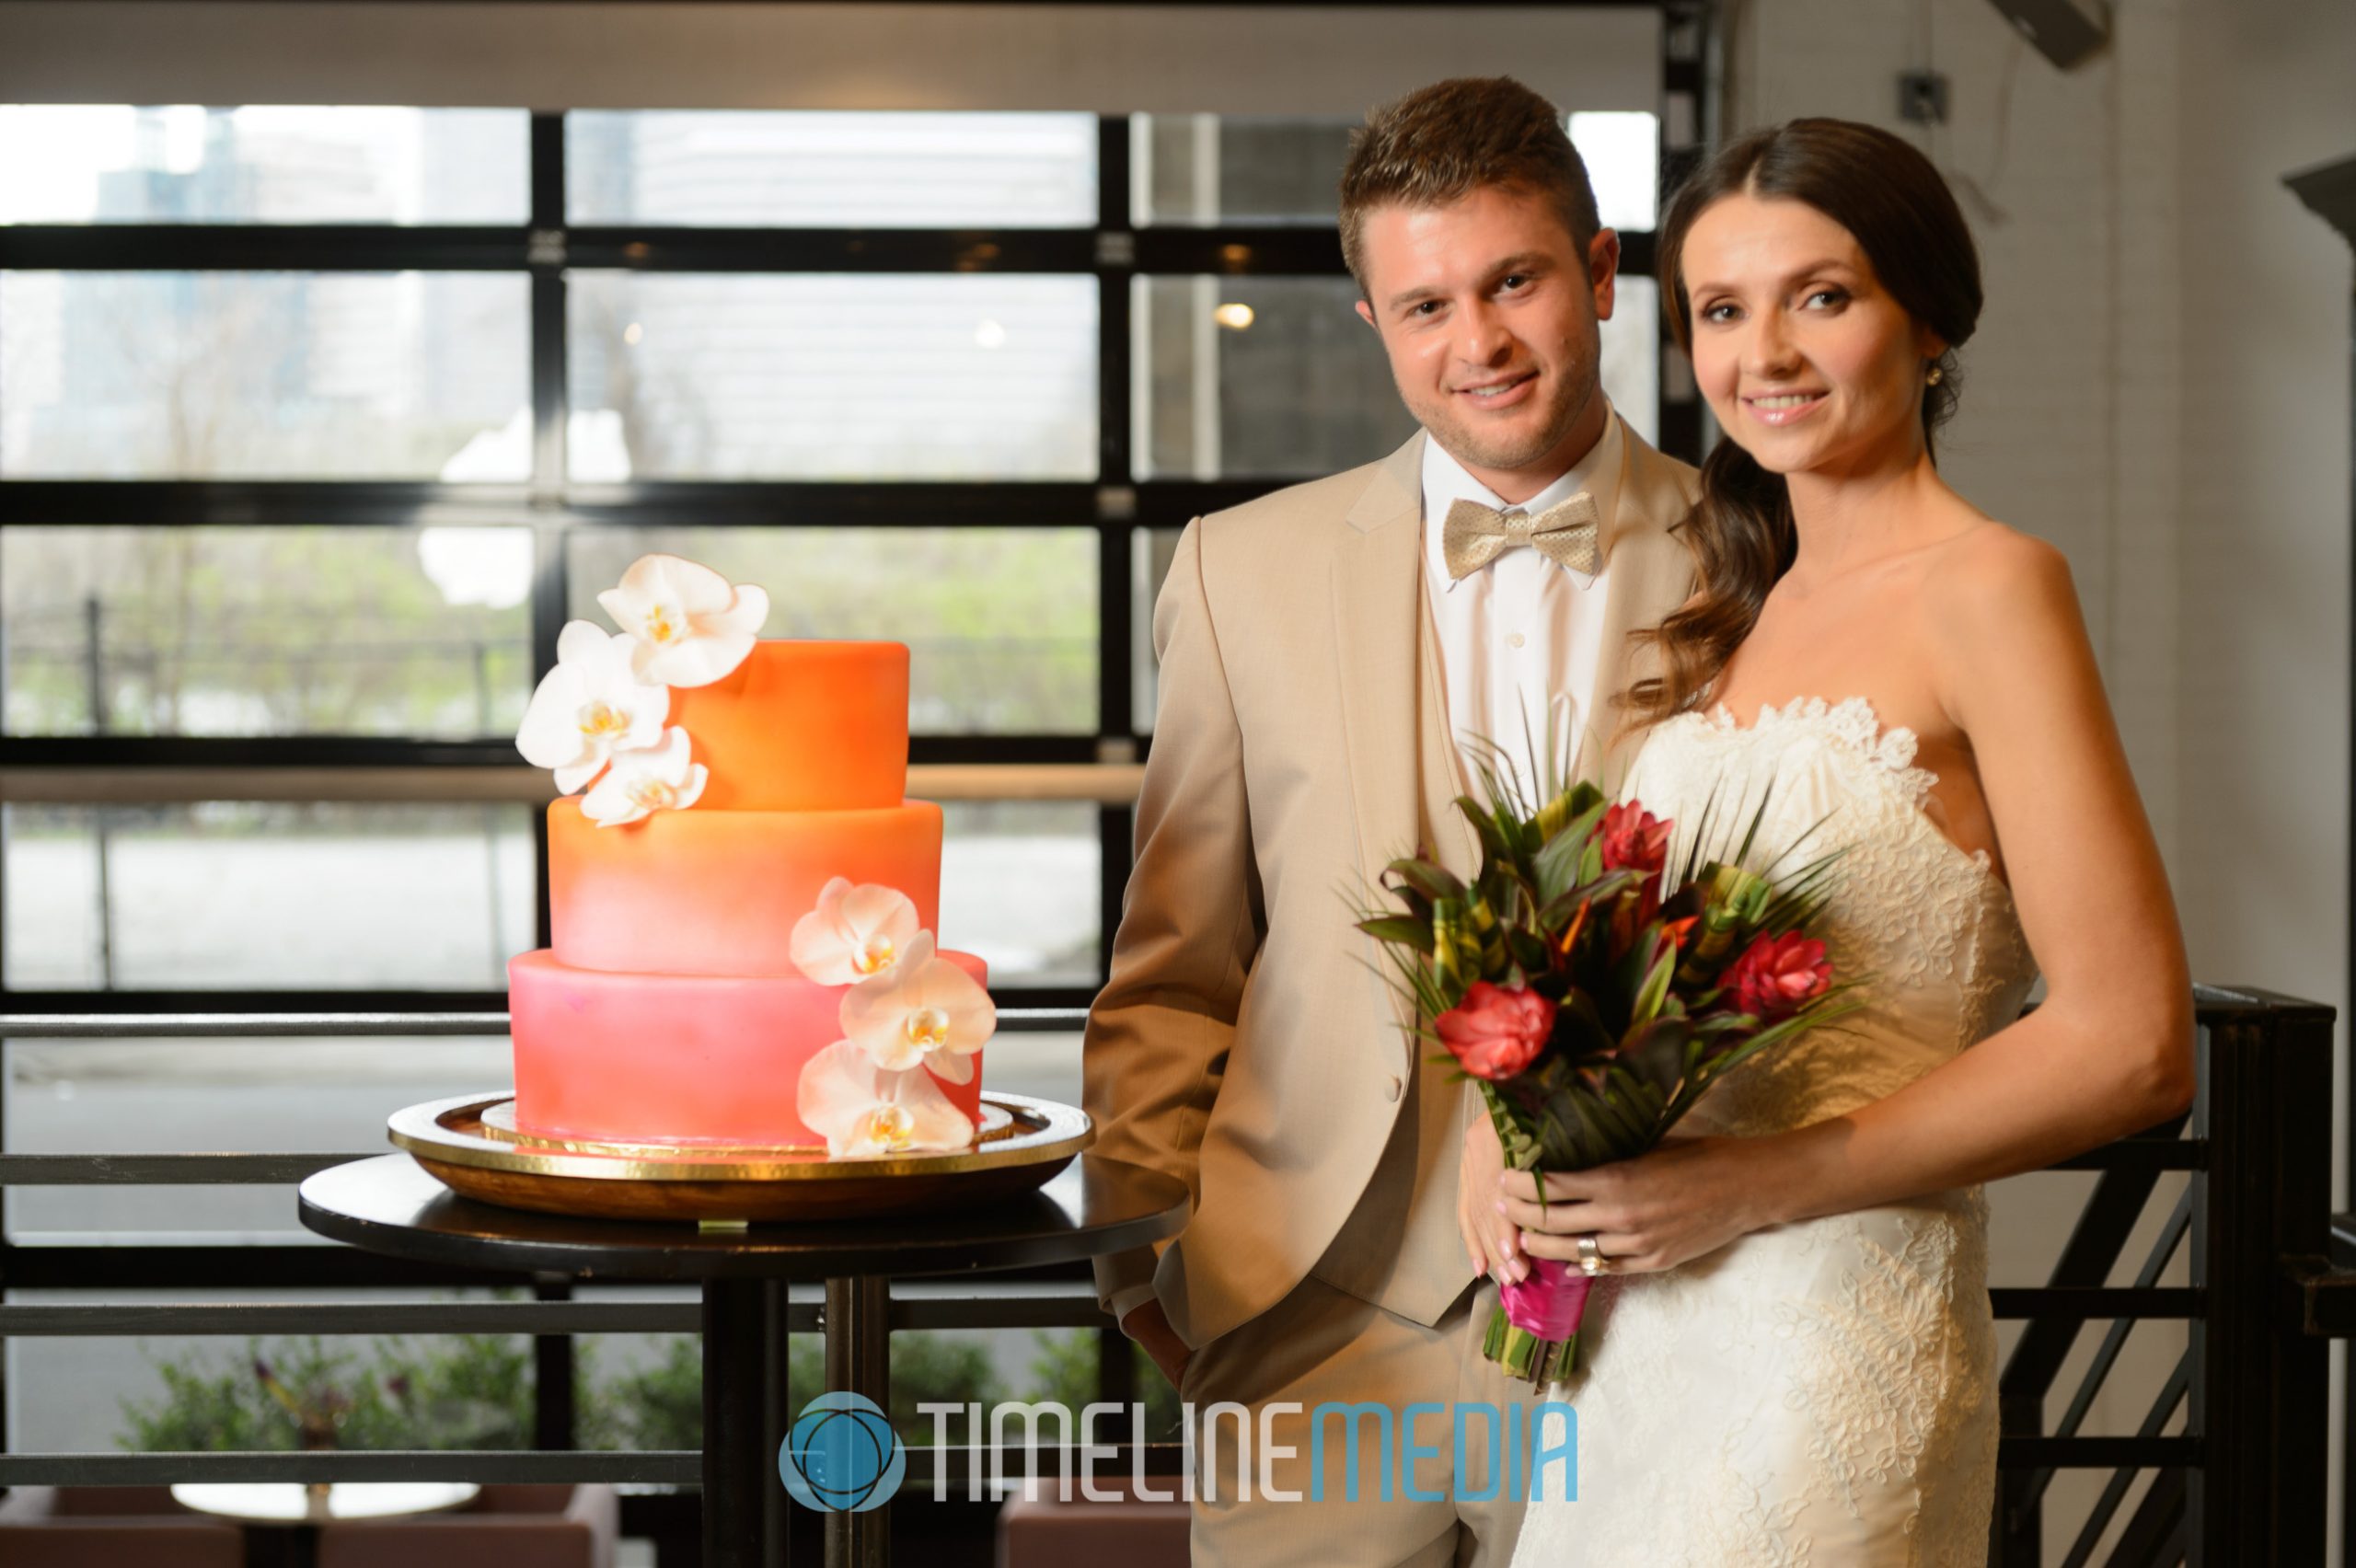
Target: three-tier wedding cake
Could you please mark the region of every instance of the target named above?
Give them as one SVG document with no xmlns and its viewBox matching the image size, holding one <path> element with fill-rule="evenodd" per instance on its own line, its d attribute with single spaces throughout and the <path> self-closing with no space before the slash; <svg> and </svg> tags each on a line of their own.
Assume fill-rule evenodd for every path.
<svg viewBox="0 0 2356 1568">
<path fill-rule="evenodd" d="M 527 1136 L 583 1142 L 733 1147 L 823 1147 L 834 1157 L 867 1157 L 966 1147 L 980 1122 L 980 1048 L 996 1026 L 981 959 L 936 948 L 943 816 L 937 804 L 906 800 L 909 653 L 902 643 L 759 640 L 768 595 L 676 556 L 643 557 L 600 602 L 621 630 L 571 622 L 517 736 L 526 760 L 554 769 L 562 797 L 547 811 L 552 947 L 517 956 L 509 966 L 517 1129 Z"/>
</svg>

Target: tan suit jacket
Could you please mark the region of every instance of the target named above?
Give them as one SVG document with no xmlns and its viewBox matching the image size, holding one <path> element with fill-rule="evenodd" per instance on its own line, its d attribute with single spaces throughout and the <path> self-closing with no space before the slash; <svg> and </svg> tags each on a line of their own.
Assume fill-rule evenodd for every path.
<svg viewBox="0 0 2356 1568">
<path fill-rule="evenodd" d="M 1105 986 L 1091 1009 L 1083 1049 L 1084 1104 L 1098 1128 L 1094 1152 L 1179 1175 L 1195 1199 L 1189 1223 L 1174 1240 L 1096 1260 L 1099 1301 L 1148 1278 L 1180 1338 L 1197 1347 L 1266 1310 L 1310 1274 L 1430 1324 L 1472 1275 L 1453 1234 L 1453 1154 L 1439 1193 L 1433 1166 L 1463 1123 L 1465 1093 L 1450 1085 L 1444 1123 L 1405 1127 L 1402 1115 L 1432 1084 L 1377 942 L 1353 928 L 1390 860 L 1450 830 L 1438 810 L 1456 788 L 1438 684 L 1421 579 L 1421 433 L 1383 461 L 1196 519 L 1183 533 L 1154 613 L 1161 694 L 1136 821 L 1136 858 Z M 1694 473 L 1626 432 L 1620 495 L 1605 537 L 1609 571 L 1603 646 L 1574 766 L 1578 777 L 1617 778 L 1630 742 L 1612 738 L 1613 698 L 1637 674 L 1628 636 L 1681 604 L 1692 582 L 1688 552 L 1668 533 L 1692 502 Z M 1358 1212 L 1380 1164 L 1397 1168 L 1411 1145 L 1422 1145 L 1415 1193 L 1394 1197 L 1380 1224 Z M 1452 861 L 1469 854 L 1469 837 L 1441 846 Z"/>
</svg>

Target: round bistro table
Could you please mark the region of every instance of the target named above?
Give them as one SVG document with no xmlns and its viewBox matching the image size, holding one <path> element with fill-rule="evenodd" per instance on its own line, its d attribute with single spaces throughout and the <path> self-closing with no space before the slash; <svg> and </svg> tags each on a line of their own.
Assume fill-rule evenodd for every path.
<svg viewBox="0 0 2356 1568">
<path fill-rule="evenodd" d="M 496 1206 L 456 1194 L 404 1154 L 382 1155 L 318 1171 L 300 1184 L 300 1219 L 312 1231 L 378 1253 L 439 1264 L 563 1274 L 582 1279 L 693 1282 L 701 1286 L 703 1386 L 702 1510 L 704 1560 L 710 1568 L 765 1568 L 784 1562 L 786 1498 L 776 1458 L 786 1432 L 786 1284 L 823 1281 L 826 1294 L 823 1322 L 829 1389 L 859 1393 L 888 1408 L 889 1279 L 1056 1264 L 1145 1245 L 1180 1230 L 1190 1206 L 1185 1184 L 1161 1172 L 1085 1153 L 1043 1186 L 1012 1201 L 932 1216 L 699 1229 L 695 1224 L 576 1217 Z M 882 1568 L 890 1562 L 887 1507 L 825 1516 L 827 1568 Z"/>
</svg>

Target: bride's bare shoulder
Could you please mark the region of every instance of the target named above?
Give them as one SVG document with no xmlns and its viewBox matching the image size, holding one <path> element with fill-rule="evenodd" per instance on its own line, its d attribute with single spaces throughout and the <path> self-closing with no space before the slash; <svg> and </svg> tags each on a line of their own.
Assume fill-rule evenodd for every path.
<svg viewBox="0 0 2356 1568">
<path fill-rule="evenodd" d="M 1928 636 L 1946 707 L 1960 719 L 1973 689 L 2015 686 L 2025 677 L 2048 682 L 2065 670 L 2091 675 L 2095 660 L 2067 557 L 2050 542 L 1998 523 L 1982 521 L 1941 546 L 1941 558 L 1923 577 L 1920 623 Z"/>
<path fill-rule="evenodd" d="M 2049 542 L 1995 521 L 1981 518 L 1965 526 L 1936 547 L 1931 570 L 1923 576 L 1930 609 L 1938 619 L 1967 628 L 1991 617 L 2004 619 L 2053 608 L 2064 603 L 2074 612 L 2077 598 L 2066 556 Z"/>
</svg>

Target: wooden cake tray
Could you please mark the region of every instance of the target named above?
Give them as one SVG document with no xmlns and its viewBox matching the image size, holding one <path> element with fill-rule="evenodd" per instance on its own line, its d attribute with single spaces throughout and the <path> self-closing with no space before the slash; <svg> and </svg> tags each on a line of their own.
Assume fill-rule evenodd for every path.
<svg viewBox="0 0 2356 1568">
<path fill-rule="evenodd" d="M 730 1147 L 595 1143 L 545 1138 L 516 1128 L 511 1092 L 457 1097 L 408 1107 L 388 1119 L 389 1140 L 461 1195 L 505 1206 L 569 1215 L 632 1219 L 805 1221 L 941 1212 L 1004 1200 L 1040 1188 L 1094 1141 L 1091 1120 L 1076 1108 L 1024 1095 L 984 1090 L 983 1122 L 976 1142 L 963 1150 L 888 1157 L 830 1159 L 822 1146 Z"/>
</svg>

